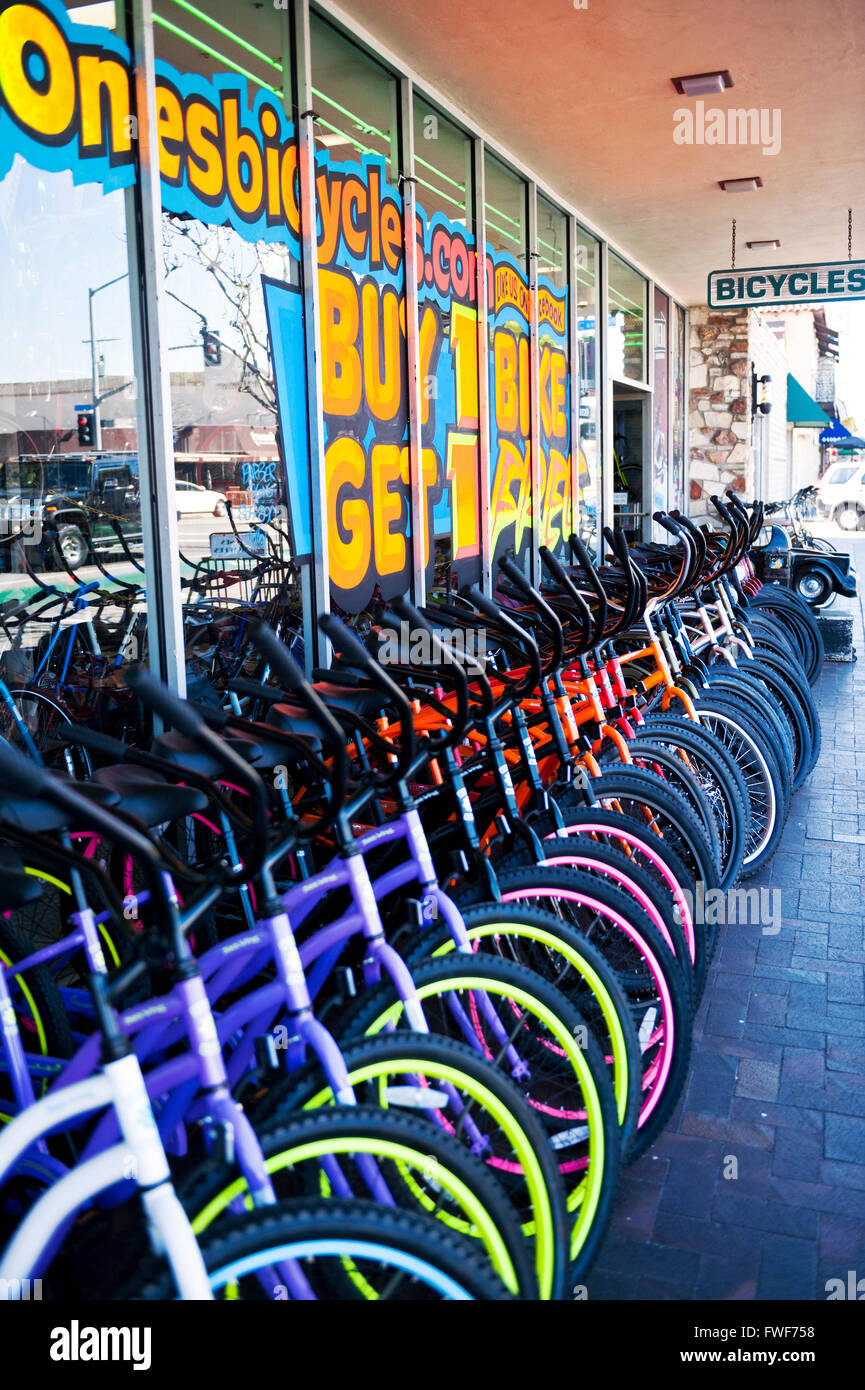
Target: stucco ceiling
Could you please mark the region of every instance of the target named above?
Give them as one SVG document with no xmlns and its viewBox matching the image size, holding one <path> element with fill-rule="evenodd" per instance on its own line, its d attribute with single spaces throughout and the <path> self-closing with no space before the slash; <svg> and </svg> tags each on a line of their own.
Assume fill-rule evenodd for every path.
<svg viewBox="0 0 865 1390">
<path fill-rule="evenodd" d="M 585 9 L 568 0 L 352 0 L 344 13 L 386 43 L 397 55 L 636 258 L 689 305 L 705 302 L 707 271 L 729 265 L 731 217 L 736 216 L 739 266 L 846 258 L 847 207 L 852 204 L 858 219 L 854 253 L 865 257 L 865 3 L 861 0 L 646 0 L 585 0 Z M 729 68 L 735 86 L 720 96 L 705 98 L 705 108 L 759 108 L 780 112 L 781 151 L 764 155 L 759 145 L 678 144 L 673 141 L 674 111 L 696 103 L 676 95 L 671 77 Z M 753 193 L 724 194 L 718 180 L 760 175 L 764 187 Z M 745 241 L 780 237 L 781 250 L 747 252 Z"/>
</svg>

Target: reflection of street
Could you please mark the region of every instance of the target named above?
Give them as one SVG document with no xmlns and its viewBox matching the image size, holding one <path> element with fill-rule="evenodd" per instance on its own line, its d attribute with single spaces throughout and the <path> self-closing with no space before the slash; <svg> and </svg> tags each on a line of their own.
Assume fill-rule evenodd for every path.
<svg viewBox="0 0 865 1390">
<path fill-rule="evenodd" d="M 180 553 L 190 565 L 181 565 L 181 573 L 185 579 L 197 565 L 211 554 L 210 543 L 211 534 L 233 537 L 231 525 L 227 518 L 208 514 L 194 514 L 181 517 L 178 522 L 178 540 Z M 0 602 L 15 600 L 22 601 L 38 594 L 38 588 L 27 573 L 8 574 L 0 574 Z M 106 571 L 119 582 L 144 584 L 144 576 L 121 555 L 100 557 Z M 46 584 L 65 592 L 74 590 L 74 583 L 63 570 L 39 571 L 39 578 Z M 75 571 L 78 578 L 85 583 L 97 582 L 103 591 L 109 590 L 111 586 L 104 573 L 95 565 L 85 565 Z M 237 524 L 237 530 L 242 538 L 253 529 L 245 522 Z M 269 530 L 268 533 L 279 547 L 280 537 Z M 214 568 L 219 569 L 219 562 L 214 562 Z"/>
</svg>

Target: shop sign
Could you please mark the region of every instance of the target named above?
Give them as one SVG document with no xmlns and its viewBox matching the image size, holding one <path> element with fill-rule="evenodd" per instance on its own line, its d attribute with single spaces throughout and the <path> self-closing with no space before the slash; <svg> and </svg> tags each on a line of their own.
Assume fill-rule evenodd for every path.
<svg viewBox="0 0 865 1390">
<path fill-rule="evenodd" d="M 710 308 L 757 307 L 813 302 L 832 302 L 865 298 L 865 261 L 860 260 L 749 269 L 743 271 L 721 270 L 710 272 L 708 279 L 708 304 Z"/>
</svg>

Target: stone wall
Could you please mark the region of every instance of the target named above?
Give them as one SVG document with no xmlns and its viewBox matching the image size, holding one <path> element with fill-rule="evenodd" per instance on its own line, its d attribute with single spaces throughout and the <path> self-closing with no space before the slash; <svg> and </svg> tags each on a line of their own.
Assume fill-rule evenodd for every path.
<svg viewBox="0 0 865 1390">
<path fill-rule="evenodd" d="M 712 494 L 721 495 L 729 487 L 752 496 L 749 325 L 749 308 L 720 311 L 698 306 L 689 310 L 690 334 L 689 451 L 690 456 L 688 512 L 696 519 L 717 519 L 709 500 Z"/>
</svg>

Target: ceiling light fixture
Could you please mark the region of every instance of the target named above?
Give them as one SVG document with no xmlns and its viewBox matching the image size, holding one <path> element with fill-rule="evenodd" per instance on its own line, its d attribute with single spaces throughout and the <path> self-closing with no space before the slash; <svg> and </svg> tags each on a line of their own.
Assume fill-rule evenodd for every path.
<svg viewBox="0 0 865 1390">
<path fill-rule="evenodd" d="M 763 186 L 761 177 L 752 177 L 750 178 L 742 178 L 719 181 L 718 185 L 722 191 L 730 193 L 740 192 L 753 191 Z"/>
<path fill-rule="evenodd" d="M 780 248 L 781 244 L 780 239 L 769 239 L 763 240 L 746 241 L 746 246 L 750 249 L 757 249 Z"/>
<path fill-rule="evenodd" d="M 734 85 L 729 70 L 719 71 L 672 78 L 671 82 L 677 92 L 681 95 L 692 97 L 696 97 L 721 93 Z"/>
</svg>

